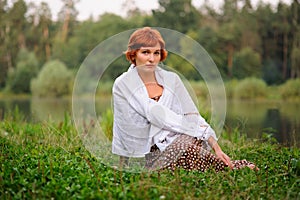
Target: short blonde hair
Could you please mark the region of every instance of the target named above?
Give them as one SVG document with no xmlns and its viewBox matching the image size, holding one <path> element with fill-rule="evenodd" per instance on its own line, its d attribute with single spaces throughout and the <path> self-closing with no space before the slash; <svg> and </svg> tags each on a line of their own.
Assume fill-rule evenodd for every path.
<svg viewBox="0 0 300 200">
<path fill-rule="evenodd" d="M 155 29 L 153 29 L 149 27 L 145 27 L 137 30 L 133 32 L 129 39 L 127 50 L 125 51 L 126 59 L 132 63 L 132 64 L 136 64 L 135 61 L 136 52 L 142 47 L 153 47 L 159 43 L 161 48 L 161 57 L 160 61 L 164 61 L 167 57 L 168 53 L 165 48 L 165 42 L 162 37 L 159 31 Z"/>
</svg>

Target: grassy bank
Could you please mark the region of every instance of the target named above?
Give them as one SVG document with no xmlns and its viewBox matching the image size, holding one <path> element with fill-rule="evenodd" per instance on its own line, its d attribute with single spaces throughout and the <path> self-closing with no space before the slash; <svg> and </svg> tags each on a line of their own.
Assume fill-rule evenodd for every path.
<svg viewBox="0 0 300 200">
<path fill-rule="evenodd" d="M 6 116 L 4 120 L 0 122 L 0 199 L 300 199 L 300 169 L 299 158 L 300 152 L 298 148 L 290 148 L 278 146 L 272 137 L 266 136 L 261 140 L 249 141 L 236 130 L 229 134 L 224 132 L 223 136 L 220 142 L 226 152 L 234 159 L 247 159 L 256 163 L 261 170 L 256 172 L 246 168 L 238 171 L 229 171 L 218 173 L 211 171 L 204 173 L 178 170 L 173 174 L 167 171 L 156 173 L 131 173 L 117 170 L 102 164 L 85 149 L 81 141 L 69 115 L 66 115 L 64 120 L 60 122 L 47 122 L 36 124 L 23 122 L 23 117 L 16 112 Z"/>
</svg>

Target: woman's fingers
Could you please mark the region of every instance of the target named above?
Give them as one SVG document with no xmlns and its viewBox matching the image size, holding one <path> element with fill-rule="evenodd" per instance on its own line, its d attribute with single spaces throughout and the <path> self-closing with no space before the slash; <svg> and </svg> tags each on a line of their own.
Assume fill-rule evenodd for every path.
<svg viewBox="0 0 300 200">
<path fill-rule="evenodd" d="M 223 155 L 224 153 L 224 158 L 225 164 L 227 164 L 232 170 L 233 166 L 233 165 L 230 158 L 229 159 L 229 155 L 228 157 L 224 152 Z"/>
<path fill-rule="evenodd" d="M 232 169 L 233 169 L 233 165 L 229 156 L 228 156 L 223 152 L 219 152 L 221 153 L 217 154 L 217 157 L 223 161 L 226 165 Z"/>
</svg>

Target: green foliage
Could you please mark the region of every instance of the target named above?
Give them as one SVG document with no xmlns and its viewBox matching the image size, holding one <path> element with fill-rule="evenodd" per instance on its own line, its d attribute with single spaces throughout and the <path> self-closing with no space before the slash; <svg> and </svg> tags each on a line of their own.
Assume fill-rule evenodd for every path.
<svg viewBox="0 0 300 200">
<path fill-rule="evenodd" d="M 292 68 L 291 75 L 292 79 L 294 77 L 298 77 L 299 79 L 300 73 L 300 32 L 297 33 L 299 34 L 295 36 L 298 37 L 298 42 L 299 47 L 293 47 L 291 54 L 291 62 Z"/>
<path fill-rule="evenodd" d="M 263 71 L 262 69 L 263 77 L 264 81 L 268 84 L 281 84 L 282 82 L 282 77 L 280 73 L 278 65 L 279 65 L 276 61 L 268 59 L 263 63 Z"/>
<path fill-rule="evenodd" d="M 236 79 L 232 79 L 224 82 L 225 86 L 226 94 L 227 99 L 235 99 L 233 98 L 242 99 L 263 99 L 268 98 L 274 100 L 298 100 L 300 95 L 300 83 L 299 79 L 293 79 L 289 80 L 283 84 L 274 86 L 267 86 L 264 80 L 257 78 L 251 77 L 253 78 L 245 78 L 240 80 Z M 192 87 L 193 91 L 198 98 L 207 99 L 208 97 L 208 90 L 205 82 L 201 81 L 189 81 L 191 87 Z"/>
<path fill-rule="evenodd" d="M 120 56 L 120 57 L 115 59 L 105 70 L 102 75 L 101 80 L 105 81 L 106 82 L 113 82 L 113 80 L 114 80 L 124 72 L 127 71 L 130 65 L 130 63 L 126 60 L 125 56 Z"/>
<path fill-rule="evenodd" d="M 175 0 L 171 1 L 167 0 L 160 0 L 158 1 L 159 5 L 159 9 L 155 10 L 153 10 L 153 25 L 167 28 L 179 31 L 179 32 L 186 33 L 190 30 L 193 29 L 197 29 L 194 27 L 198 27 L 197 24 L 200 24 L 201 15 L 200 14 L 192 4 L 193 3 L 189 0 Z"/>
<path fill-rule="evenodd" d="M 200 44 L 207 52 L 214 62 L 218 68 L 220 72 L 223 77 L 226 77 L 226 70 L 227 72 L 226 65 L 226 61 L 227 57 L 226 53 L 227 52 L 222 49 L 222 43 L 220 43 L 220 38 L 218 35 L 218 31 L 213 28 L 212 24 L 204 25 L 195 31 L 189 31 L 187 34 Z M 196 61 L 201 63 L 201 60 Z"/>
<path fill-rule="evenodd" d="M 22 112 L 21 113 L 18 106 L 17 106 L 12 110 L 8 110 L 10 111 L 6 112 L 4 117 L 6 121 L 7 120 L 12 121 L 18 123 L 23 123 L 21 122 L 25 121 L 25 117 Z"/>
<path fill-rule="evenodd" d="M 261 170 L 253 171 L 247 168 L 240 170 L 233 170 L 217 173 L 211 170 L 204 172 L 177 170 L 173 173 L 166 171 L 149 173 L 145 172 L 139 173 L 131 173 L 124 171 L 118 171 L 112 167 L 104 165 L 84 148 L 70 116 L 66 115 L 65 119 L 61 122 L 56 123 L 48 122 L 35 124 L 31 123 L 25 123 L 21 121 L 15 122 L 10 117 L 0 122 L 0 199 L 118 199 L 295 199 L 299 199 L 300 153 L 299 148 L 287 147 L 282 147 L 269 142 L 248 140 L 236 129 L 231 136 L 225 132 L 220 140 L 223 150 L 229 154 L 232 159 L 246 159 L 254 162 Z"/>
<path fill-rule="evenodd" d="M 168 67 L 172 69 L 176 70 L 176 72 L 182 74 L 186 79 L 193 80 L 200 80 L 201 78 L 201 77 L 193 65 L 186 60 L 181 57 L 180 56 L 173 53 L 169 53 L 167 61 L 165 62 L 167 66 Z"/>
<path fill-rule="evenodd" d="M 206 99 L 208 98 L 208 89 L 205 82 L 201 81 L 191 81 L 190 84 L 194 91 L 196 96 L 201 98 Z"/>
<path fill-rule="evenodd" d="M 54 40 L 53 47 L 54 51 L 52 57 L 59 60 L 63 61 L 69 68 L 78 69 L 84 60 L 89 54 L 95 48 L 102 42 L 111 37 L 123 31 L 133 28 L 126 20 L 119 16 L 112 14 L 105 14 L 100 17 L 102 19 L 95 22 L 89 21 L 85 21 L 80 24 L 76 29 L 73 34 L 67 42 L 62 42 L 58 35 Z M 120 56 L 126 49 L 126 45 L 120 49 Z M 97 63 L 95 70 L 99 70 L 100 63 Z M 107 57 L 111 56 L 108 53 Z"/>
<path fill-rule="evenodd" d="M 101 118 L 101 122 L 100 123 L 102 130 L 107 138 L 111 141 L 112 141 L 113 133 L 113 113 L 112 109 L 108 109 L 102 114 Z"/>
<path fill-rule="evenodd" d="M 43 97 L 58 97 L 69 94 L 70 92 L 70 84 L 72 77 L 72 75 L 65 65 L 65 64 L 60 61 L 56 60 L 52 61 L 50 61 L 45 64 L 42 68 L 37 78 L 33 79 L 31 83 L 31 90 L 33 95 Z"/>
<path fill-rule="evenodd" d="M 30 91 L 30 81 L 37 75 L 38 71 L 38 61 L 34 53 L 35 52 L 30 52 L 26 49 L 21 49 L 18 56 L 16 69 L 12 68 L 10 68 L 9 74 L 6 86 L 8 90 L 14 93 L 29 93 Z"/>
<path fill-rule="evenodd" d="M 241 81 L 239 83 L 236 87 L 234 93 L 235 93 L 234 97 L 240 99 L 249 99 L 262 98 L 266 97 L 267 87 L 266 83 L 262 80 L 257 78 L 251 77 L 252 78 L 248 78 L 244 79 Z"/>
<path fill-rule="evenodd" d="M 232 80 L 225 82 L 225 86 L 226 94 L 227 98 L 231 99 L 234 98 L 235 93 L 235 89 L 239 82 L 237 79 L 232 79 Z"/>
<path fill-rule="evenodd" d="M 0 88 L 4 89 L 7 83 L 9 68 L 11 73 L 29 77 L 23 69 L 17 69 L 17 56 L 20 50 L 25 47 L 31 52 L 35 52 L 38 60 L 43 64 L 50 59 L 57 59 L 62 61 L 71 69 L 77 70 L 88 55 L 99 43 L 116 34 L 139 27 L 147 26 L 169 28 L 186 34 L 194 39 L 205 48 L 218 67 L 223 79 L 242 78 L 252 76 L 258 77 L 262 75 L 268 85 L 282 83 L 288 79 L 300 76 L 299 63 L 299 1 L 294 1 L 289 4 L 279 2 L 277 6 L 273 8 L 269 3 L 260 2 L 256 7 L 251 6 L 251 1 L 225 1 L 219 11 L 205 0 L 201 7 L 196 8 L 191 0 L 158 0 L 158 7 L 150 13 L 146 13 L 133 6 L 131 0 L 125 4 L 124 9 L 131 12 L 125 17 L 110 13 L 106 13 L 94 19 L 89 19 L 82 21 L 77 20 L 78 12 L 76 8 L 77 0 L 68 1 L 64 0 L 57 20 L 52 20 L 49 7 L 46 2 L 38 5 L 34 2 L 28 4 L 23 0 L 9 2 L 2 1 L 0 7 Z M 171 56 L 165 61 L 175 66 L 186 67 L 187 79 L 199 80 L 199 75 L 181 61 Z M 112 79 L 120 72 L 115 69 L 128 68 L 126 61 L 112 63 L 106 74 L 104 79 Z M 188 44 L 181 44 L 181 41 L 171 41 L 173 45 L 178 45 L 180 51 L 198 51 L 190 48 Z M 126 47 L 118 47 L 121 56 Z M 99 63 L 91 70 L 99 71 Z M 168 36 L 163 38 L 168 41 Z M 21 77 L 18 82 L 23 82 Z M 170 43 L 166 42 L 167 48 Z M 109 58 L 111 53 L 107 53 Z M 18 84 L 17 88 L 22 87 Z"/>
<path fill-rule="evenodd" d="M 233 75 L 234 77 L 239 79 L 249 77 L 260 77 L 261 73 L 261 64 L 260 55 L 256 52 L 251 49 L 252 48 L 247 47 L 245 48 L 244 48 L 235 55 L 235 57 L 233 65 Z"/>
<path fill-rule="evenodd" d="M 293 79 L 289 80 L 282 85 L 281 84 L 280 91 L 281 97 L 284 99 L 294 99 L 298 98 L 299 100 L 300 94 L 300 79 Z"/>
<path fill-rule="evenodd" d="M 99 81 L 97 89 L 97 95 L 105 97 L 110 96 L 112 95 L 112 91 L 113 81 Z"/>
</svg>

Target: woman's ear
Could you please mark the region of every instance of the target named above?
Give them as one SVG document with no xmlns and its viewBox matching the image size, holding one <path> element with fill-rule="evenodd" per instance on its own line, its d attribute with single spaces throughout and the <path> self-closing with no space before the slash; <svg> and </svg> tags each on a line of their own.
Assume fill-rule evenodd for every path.
<svg viewBox="0 0 300 200">
<path fill-rule="evenodd" d="M 130 57 L 131 62 L 135 64 L 136 56 L 136 54 L 131 54 Z"/>
</svg>

